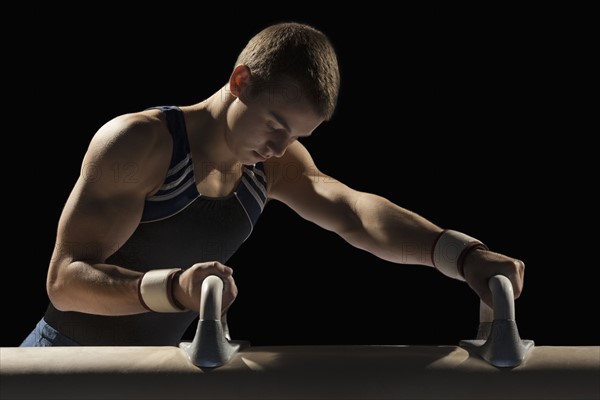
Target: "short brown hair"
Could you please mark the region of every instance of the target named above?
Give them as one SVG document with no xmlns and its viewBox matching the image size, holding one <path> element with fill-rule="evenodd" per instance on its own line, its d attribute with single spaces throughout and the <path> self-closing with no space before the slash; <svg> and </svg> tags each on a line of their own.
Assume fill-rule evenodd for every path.
<svg viewBox="0 0 600 400">
<path fill-rule="evenodd" d="M 314 106 L 317 113 L 326 120 L 330 120 L 336 106 L 340 83 L 340 76 L 336 53 L 329 39 L 320 31 L 312 26 L 295 22 L 283 22 L 267 27 L 251 38 L 238 57 L 235 66 L 246 65 L 250 69 L 252 76 L 252 87 L 259 91 L 273 83 L 282 82 L 285 78 L 290 78 L 300 86 L 302 92 Z"/>
</svg>

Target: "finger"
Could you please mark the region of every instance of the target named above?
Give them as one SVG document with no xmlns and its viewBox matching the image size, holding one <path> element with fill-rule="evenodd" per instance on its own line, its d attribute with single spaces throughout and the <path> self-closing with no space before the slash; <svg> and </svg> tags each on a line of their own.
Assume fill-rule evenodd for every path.
<svg viewBox="0 0 600 400">
<path fill-rule="evenodd" d="M 524 263 L 519 260 L 515 261 L 517 267 L 516 269 L 516 273 L 512 274 L 510 278 L 513 286 L 514 296 L 515 299 L 519 298 L 521 294 L 523 289 L 524 269 Z"/>
<path fill-rule="evenodd" d="M 215 268 L 220 274 L 220 276 L 225 277 L 232 275 L 233 271 L 233 269 L 219 262 L 214 262 L 213 264 L 213 268 Z"/>
<path fill-rule="evenodd" d="M 480 299 L 491 308 L 493 309 L 493 297 L 490 289 L 489 288 L 485 288 L 479 295 Z"/>
<path fill-rule="evenodd" d="M 229 267 L 225 266 L 225 265 L 215 261 L 216 262 L 210 262 L 206 263 L 198 264 L 198 269 L 205 275 L 214 274 L 222 278 L 225 278 L 233 274 L 233 270 Z"/>
<path fill-rule="evenodd" d="M 521 291 L 523 290 L 524 284 L 524 280 L 525 266 L 524 262 L 520 261 L 521 265 L 521 268 L 519 269 L 519 273 L 521 284 Z"/>
<path fill-rule="evenodd" d="M 230 288 L 236 288 L 236 284 L 234 279 L 232 275 L 229 275 L 223 278 L 224 284 L 228 286 Z"/>
</svg>

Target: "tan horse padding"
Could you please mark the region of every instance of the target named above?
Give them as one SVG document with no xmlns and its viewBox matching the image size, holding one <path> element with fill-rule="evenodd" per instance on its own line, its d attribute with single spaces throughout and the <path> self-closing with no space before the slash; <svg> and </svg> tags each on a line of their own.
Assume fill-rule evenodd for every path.
<svg viewBox="0 0 600 400">
<path fill-rule="evenodd" d="M 201 369 L 192 364 L 181 349 L 174 347 L 94 347 L 0 348 L 0 399 L 210 399 L 417 399 L 600 399 L 600 346 L 541 346 L 533 348 L 524 363 L 512 369 L 498 369 L 459 347 L 451 346 L 266 346 L 248 347 L 237 353 L 227 365 L 213 369 Z"/>
</svg>

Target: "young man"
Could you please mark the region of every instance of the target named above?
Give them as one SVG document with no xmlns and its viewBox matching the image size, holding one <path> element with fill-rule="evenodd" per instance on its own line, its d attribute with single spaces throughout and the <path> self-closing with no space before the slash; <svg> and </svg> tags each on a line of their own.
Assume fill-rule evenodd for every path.
<svg viewBox="0 0 600 400">
<path fill-rule="evenodd" d="M 499 273 L 510 278 L 517 298 L 523 287 L 524 264 L 520 261 L 488 250 L 481 242 L 460 232 L 442 229 L 431 222 L 379 196 L 354 190 L 319 171 L 306 148 L 298 140 L 311 135 L 321 123 L 332 118 L 339 90 L 339 72 L 335 52 L 326 36 L 315 28 L 299 23 L 281 23 L 266 28 L 251 39 L 239 56 L 227 84 L 204 101 L 186 107 L 162 106 L 116 117 L 100 128 L 93 138 L 83 160 L 81 174 L 66 203 L 59 222 L 54 252 L 49 266 L 47 289 L 51 302 L 45 315 L 21 346 L 86 345 L 177 345 L 191 322 L 198 316 L 202 281 L 212 273 L 224 279 L 223 306 L 224 314 L 238 295 L 232 271 L 225 263 L 247 238 L 269 199 L 285 203 L 302 217 L 342 236 L 348 243 L 391 262 L 435 267 L 449 277 L 465 280 L 486 303 L 492 304 L 487 279 Z M 114 176 L 115 165 L 124 173 Z"/>
</svg>

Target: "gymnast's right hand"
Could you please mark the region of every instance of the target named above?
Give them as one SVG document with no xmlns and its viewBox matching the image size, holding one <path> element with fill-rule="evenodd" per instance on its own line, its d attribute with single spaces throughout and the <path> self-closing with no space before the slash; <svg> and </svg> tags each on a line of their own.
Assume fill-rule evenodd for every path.
<svg viewBox="0 0 600 400">
<path fill-rule="evenodd" d="M 221 278 L 223 282 L 222 313 L 224 315 L 235 299 L 238 292 L 237 287 L 232 276 L 233 270 L 222 263 L 215 261 L 194 264 L 179 275 L 178 279 L 173 282 L 173 295 L 176 300 L 187 309 L 199 312 L 201 293 L 201 289 L 204 279 L 210 275 L 215 275 Z"/>
</svg>

